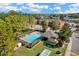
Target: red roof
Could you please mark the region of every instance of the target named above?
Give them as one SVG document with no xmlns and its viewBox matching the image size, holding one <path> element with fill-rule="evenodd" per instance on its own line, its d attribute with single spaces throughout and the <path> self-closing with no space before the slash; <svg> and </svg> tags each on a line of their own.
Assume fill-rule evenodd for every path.
<svg viewBox="0 0 79 59">
<path fill-rule="evenodd" d="M 60 21 L 60 28 L 62 28 L 64 26 L 65 22 L 66 21 Z"/>
</svg>

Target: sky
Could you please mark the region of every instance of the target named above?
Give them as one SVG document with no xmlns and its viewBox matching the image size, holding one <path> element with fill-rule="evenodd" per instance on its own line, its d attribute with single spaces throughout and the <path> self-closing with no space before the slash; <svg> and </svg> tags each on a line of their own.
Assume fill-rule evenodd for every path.
<svg viewBox="0 0 79 59">
<path fill-rule="evenodd" d="M 79 4 L 77 3 L 0 3 L 0 13 L 3 12 L 7 13 L 8 12 L 11 10 L 13 10 L 17 12 L 21 12 L 27 14 L 61 14 L 74 13 L 79 13 Z"/>
</svg>

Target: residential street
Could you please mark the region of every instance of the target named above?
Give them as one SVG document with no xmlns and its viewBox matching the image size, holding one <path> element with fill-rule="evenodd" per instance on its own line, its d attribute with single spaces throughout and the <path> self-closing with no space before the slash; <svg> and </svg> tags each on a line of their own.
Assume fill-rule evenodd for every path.
<svg viewBox="0 0 79 59">
<path fill-rule="evenodd" d="M 72 35 L 72 44 L 71 51 L 71 55 L 75 55 L 73 54 L 78 55 L 79 55 L 79 33 L 78 32 L 74 32 Z"/>
<path fill-rule="evenodd" d="M 69 55 L 74 56 L 78 56 L 79 54 L 79 33 L 78 32 L 73 32 L 74 31 L 75 31 L 76 28 L 72 28 L 71 31 L 72 29 L 73 34 L 72 32 L 72 35 L 70 39 L 70 43 L 69 43 L 66 51 L 65 56 L 71 56 Z"/>
</svg>

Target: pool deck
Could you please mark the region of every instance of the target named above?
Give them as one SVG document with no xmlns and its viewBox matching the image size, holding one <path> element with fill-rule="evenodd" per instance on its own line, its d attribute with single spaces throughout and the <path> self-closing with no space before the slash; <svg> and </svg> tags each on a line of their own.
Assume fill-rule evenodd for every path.
<svg viewBox="0 0 79 59">
<path fill-rule="evenodd" d="M 25 37 L 21 38 L 20 39 L 25 41 L 29 43 L 33 43 L 28 40 L 25 39 L 27 38 L 34 35 L 39 34 L 41 33 L 36 31 L 29 34 L 26 34 Z"/>
</svg>

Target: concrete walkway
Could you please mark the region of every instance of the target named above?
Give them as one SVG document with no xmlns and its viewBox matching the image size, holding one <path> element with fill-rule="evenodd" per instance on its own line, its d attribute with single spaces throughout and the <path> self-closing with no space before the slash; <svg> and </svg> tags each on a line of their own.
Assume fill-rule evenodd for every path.
<svg viewBox="0 0 79 59">
<path fill-rule="evenodd" d="M 72 42 L 72 38 L 70 36 L 69 40 L 70 38 L 70 42 L 67 47 L 65 54 L 65 56 L 70 56 L 71 50 Z"/>
<path fill-rule="evenodd" d="M 70 55 L 73 56 L 79 56 L 79 55 L 73 52 L 72 51 Z"/>
</svg>

